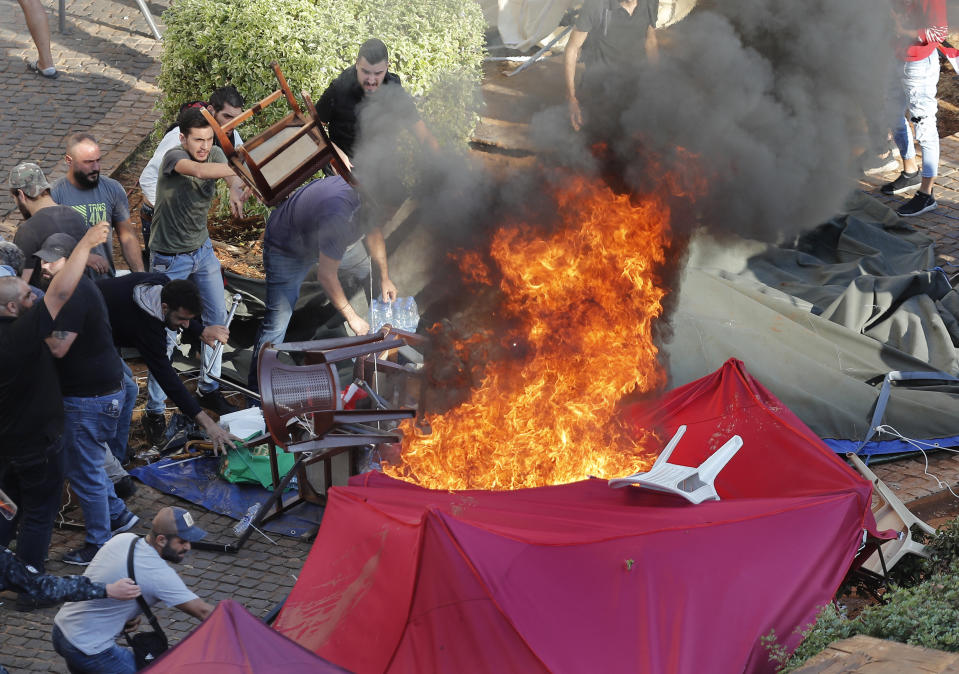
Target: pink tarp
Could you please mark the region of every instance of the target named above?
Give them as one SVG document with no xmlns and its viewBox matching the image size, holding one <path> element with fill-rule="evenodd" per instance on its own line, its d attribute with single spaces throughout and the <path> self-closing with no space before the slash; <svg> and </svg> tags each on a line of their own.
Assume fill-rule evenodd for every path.
<svg viewBox="0 0 959 674">
<path fill-rule="evenodd" d="M 341 673 L 345 671 L 303 648 L 253 617 L 243 606 L 231 599 L 219 603 L 213 613 L 193 632 L 160 658 L 148 670 L 153 674 L 162 672 L 208 674 L 296 674 Z"/>
<path fill-rule="evenodd" d="M 634 488 L 612 490 L 601 480 L 510 492 L 439 492 L 422 489 L 375 473 L 355 478 L 349 487 L 332 489 L 321 530 L 298 581 L 277 620 L 276 629 L 314 652 L 355 672 L 727 672 L 771 670 L 759 639 L 772 630 L 789 636 L 831 598 L 857 551 L 864 527 L 875 529 L 869 507 L 871 487 L 837 457 L 734 360 L 715 373 L 670 393 L 654 405 L 625 409 L 625 419 L 640 426 L 658 426 L 667 439 L 681 423 L 689 428 L 670 461 L 695 466 L 734 433 L 743 436 L 744 446 L 715 482 L 723 500 L 694 505 L 676 497 Z"/>
</svg>

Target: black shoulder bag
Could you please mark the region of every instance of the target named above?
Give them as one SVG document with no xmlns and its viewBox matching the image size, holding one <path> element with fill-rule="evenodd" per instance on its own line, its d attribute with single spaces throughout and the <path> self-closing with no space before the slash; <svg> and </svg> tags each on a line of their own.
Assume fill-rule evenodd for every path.
<svg viewBox="0 0 959 674">
<path fill-rule="evenodd" d="M 127 641 L 134 653 L 137 669 L 142 669 L 151 664 L 164 652 L 169 648 L 168 641 L 151 609 L 141 594 L 137 600 L 144 614 L 154 630 L 138 632 L 131 636 L 129 632 L 124 633 Z M 129 578 L 136 582 L 134 571 L 134 549 L 140 537 L 135 536 L 129 549 L 127 564 Z"/>
</svg>

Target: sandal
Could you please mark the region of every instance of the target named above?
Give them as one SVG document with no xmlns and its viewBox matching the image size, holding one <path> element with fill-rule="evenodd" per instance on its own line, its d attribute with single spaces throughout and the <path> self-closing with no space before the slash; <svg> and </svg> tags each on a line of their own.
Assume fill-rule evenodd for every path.
<svg viewBox="0 0 959 674">
<path fill-rule="evenodd" d="M 38 65 L 38 61 L 27 61 L 27 66 L 29 70 L 43 77 L 50 79 L 56 79 L 59 77 L 59 73 L 55 67 L 40 69 Z"/>
</svg>

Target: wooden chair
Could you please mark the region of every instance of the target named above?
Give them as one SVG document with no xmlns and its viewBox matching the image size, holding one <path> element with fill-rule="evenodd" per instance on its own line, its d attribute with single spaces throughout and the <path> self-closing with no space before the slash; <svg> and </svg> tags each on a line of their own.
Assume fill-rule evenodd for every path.
<svg viewBox="0 0 959 674">
<path fill-rule="evenodd" d="M 407 345 L 407 339 L 385 329 L 376 334 L 358 337 L 264 345 L 259 354 L 258 368 L 263 415 L 270 435 L 270 451 L 272 479 L 277 491 L 262 511 L 262 522 L 304 501 L 325 504 L 325 496 L 311 485 L 306 469 L 317 462 L 323 462 L 325 488 L 332 484 L 332 458 L 359 446 L 402 440 L 402 434 L 397 431 L 383 431 L 367 424 L 411 418 L 416 414 L 414 409 L 344 410 L 335 363 Z M 286 476 L 279 476 L 275 452 L 283 450 L 296 454 L 298 459 Z M 294 474 L 297 478 L 298 497 L 283 502 L 282 493 Z M 279 358 L 280 353 L 301 353 L 307 361 L 301 365 L 282 362 Z M 355 473 L 353 462 L 351 457 L 351 473 Z"/>
<path fill-rule="evenodd" d="M 267 206 L 276 206 L 325 166 L 332 165 L 334 171 L 352 185 L 357 184 L 342 158 L 336 151 L 316 113 L 315 106 L 306 91 L 301 92 L 309 114 L 302 111 L 292 93 L 278 64 L 273 62 L 272 67 L 281 87 L 221 127 L 205 108 L 200 109 L 210 123 L 219 142 L 231 165 L 239 176 Z M 232 131 L 282 98 L 286 100 L 291 110 L 288 114 L 265 130 L 238 147 L 232 144 Z"/>
</svg>

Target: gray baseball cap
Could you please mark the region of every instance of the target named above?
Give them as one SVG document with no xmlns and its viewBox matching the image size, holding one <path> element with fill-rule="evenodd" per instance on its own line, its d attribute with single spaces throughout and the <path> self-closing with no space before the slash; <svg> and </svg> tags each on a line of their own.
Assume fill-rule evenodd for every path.
<svg viewBox="0 0 959 674">
<path fill-rule="evenodd" d="M 24 162 L 19 164 L 11 170 L 9 177 L 8 184 L 11 190 L 22 190 L 24 194 L 32 199 L 37 197 L 45 191 L 51 188 L 42 170 L 37 164 L 29 162 Z"/>
<path fill-rule="evenodd" d="M 71 254 L 77 243 L 76 239 L 68 234 L 64 233 L 56 233 L 51 235 L 45 240 L 41 249 L 35 253 L 35 256 L 48 263 L 56 261 L 63 257 L 67 257 Z"/>
</svg>

